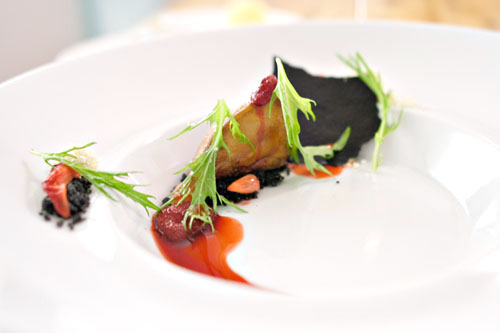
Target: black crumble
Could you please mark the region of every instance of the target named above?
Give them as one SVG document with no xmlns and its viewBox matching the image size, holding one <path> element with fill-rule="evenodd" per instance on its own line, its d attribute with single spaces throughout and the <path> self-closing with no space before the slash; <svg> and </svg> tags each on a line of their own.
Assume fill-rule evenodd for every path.
<svg viewBox="0 0 500 333">
<path fill-rule="evenodd" d="M 269 187 L 274 187 L 278 185 L 282 182 L 284 178 L 281 174 L 285 171 L 289 172 L 287 164 L 280 168 L 269 170 L 258 170 L 248 173 L 243 174 L 236 176 L 225 177 L 217 180 L 217 189 L 218 193 L 226 198 L 232 202 L 237 203 L 246 200 L 257 198 L 257 192 L 246 194 L 239 193 L 228 191 L 227 188 L 231 184 L 238 179 L 248 174 L 252 174 L 256 176 L 260 183 L 260 188 Z M 208 201 L 209 205 L 212 202 Z"/>
<path fill-rule="evenodd" d="M 274 187 L 278 185 L 283 181 L 284 177 L 282 174 L 284 171 L 288 175 L 290 172 L 287 165 L 276 169 L 268 170 L 257 170 L 252 172 L 241 174 L 237 176 L 232 176 L 221 178 L 216 180 L 217 192 L 233 203 L 237 203 L 246 200 L 257 198 L 257 192 L 248 194 L 244 194 L 228 191 L 227 187 L 236 180 L 248 174 L 254 174 L 259 180 L 261 189 L 265 187 Z M 164 204 L 169 201 L 169 197 L 164 197 L 161 204 Z M 207 198 L 207 204 L 212 207 L 212 202 L 210 198 Z M 181 181 L 185 179 L 187 175 L 183 174 L 181 178 Z M 225 205 L 224 203 L 218 202 L 219 205 Z"/>
<path fill-rule="evenodd" d="M 61 227 L 66 223 L 71 230 L 73 229 L 75 225 L 85 220 L 83 215 L 90 203 L 91 183 L 84 177 L 79 178 L 74 178 L 67 186 L 67 197 L 69 202 L 71 213 L 71 217 L 67 219 L 63 219 L 55 210 L 51 199 L 47 196 L 43 199 L 40 214 L 46 221 L 50 221 L 52 217 L 61 218 L 56 222 L 56 226 Z"/>
</svg>

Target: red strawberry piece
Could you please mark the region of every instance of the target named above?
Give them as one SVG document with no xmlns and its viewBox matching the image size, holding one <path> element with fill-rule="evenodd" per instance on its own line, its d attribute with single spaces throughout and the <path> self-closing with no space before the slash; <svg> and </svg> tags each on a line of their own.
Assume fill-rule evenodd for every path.
<svg viewBox="0 0 500 333">
<path fill-rule="evenodd" d="M 42 184 L 42 188 L 51 200 L 57 213 L 64 218 L 69 218 L 71 214 L 69 203 L 67 196 L 67 186 L 73 178 L 77 178 L 81 175 L 70 167 L 63 164 L 57 164 L 52 169 L 47 179 Z"/>
<path fill-rule="evenodd" d="M 257 91 L 255 91 L 251 97 L 251 102 L 256 106 L 263 106 L 269 102 L 272 96 L 272 94 L 277 84 L 277 79 L 275 75 L 270 75 L 263 79 Z"/>
<path fill-rule="evenodd" d="M 186 212 L 190 206 L 190 202 L 185 201 L 179 204 L 174 203 L 161 210 L 157 215 L 153 217 L 153 224 L 155 229 L 162 235 L 172 242 L 179 242 L 188 239 L 193 238 L 205 230 L 209 228 L 209 224 L 204 224 L 202 220 L 195 219 L 190 229 L 185 229 L 182 223 Z M 210 217 L 212 221 L 215 221 L 215 215 L 211 209 L 210 211 Z"/>
</svg>

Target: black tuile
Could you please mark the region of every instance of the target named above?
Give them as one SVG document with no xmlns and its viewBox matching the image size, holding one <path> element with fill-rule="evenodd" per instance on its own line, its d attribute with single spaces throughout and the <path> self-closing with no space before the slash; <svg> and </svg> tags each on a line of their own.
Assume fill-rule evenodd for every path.
<svg viewBox="0 0 500 333">
<path fill-rule="evenodd" d="M 377 100 L 375 94 L 358 77 L 348 78 L 342 78 L 314 76 L 299 68 L 282 61 L 289 80 L 300 95 L 316 101 L 317 105 L 312 107 L 317 121 L 307 120 L 301 111 L 297 114 L 301 129 L 299 137 L 303 146 L 314 146 L 334 143 L 348 126 L 352 127 L 348 142 L 343 150 L 335 153 L 334 158 L 326 161 L 318 157 L 318 162 L 336 166 L 345 164 L 351 158 L 357 157 L 363 144 L 371 140 L 378 129 L 380 121 L 376 104 Z M 277 75 L 276 63 L 273 71 Z"/>
</svg>

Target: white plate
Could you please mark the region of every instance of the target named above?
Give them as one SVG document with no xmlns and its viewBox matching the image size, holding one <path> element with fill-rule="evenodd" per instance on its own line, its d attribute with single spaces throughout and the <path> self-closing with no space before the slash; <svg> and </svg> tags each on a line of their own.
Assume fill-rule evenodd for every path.
<svg viewBox="0 0 500 333">
<path fill-rule="evenodd" d="M 192 329 L 254 331 L 323 331 L 440 332 L 444 330 L 494 332 L 500 328 L 499 310 L 500 232 L 499 208 L 500 138 L 500 96 L 497 92 L 500 81 L 500 36 L 496 33 L 451 27 L 386 23 L 355 24 L 346 22 L 238 29 L 169 38 L 44 67 L 1 85 L 0 94 L 3 190 L 0 195 L 4 216 L 0 231 L 0 329 L 8 331 L 164 331 L 170 329 Z M 203 276 L 172 265 L 162 259 L 149 237 L 149 220 L 142 210 L 128 203 L 112 204 L 100 196 L 94 200 L 88 221 L 74 232 L 55 228 L 54 223 L 44 223 L 37 214 L 42 194 L 39 185 L 48 172 L 40 160 L 28 154 L 30 148 L 53 151 L 95 140 L 103 169 L 139 169 L 146 172 L 136 177 L 139 182 L 152 184 L 144 190 L 161 197 L 177 179 L 170 174 L 189 159 L 203 133 L 203 128 L 171 143 L 164 139 L 190 121 L 208 112 L 219 98 L 225 98 L 233 108 L 246 101 L 262 77 L 271 71 L 273 54 L 316 73 L 341 75 L 348 73 L 335 54 L 350 54 L 359 50 L 399 96 L 410 97 L 420 106 L 407 111 L 399 130 L 384 143 L 384 165 L 375 175 L 364 166 L 343 172 L 339 183 L 289 177 L 281 187 L 263 190 L 259 199 L 246 206 L 250 214 L 233 214 L 244 224 L 245 238 L 229 259 L 233 268 L 255 284 L 282 292 L 274 293 Z M 369 156 L 369 145 L 362 154 Z"/>
</svg>

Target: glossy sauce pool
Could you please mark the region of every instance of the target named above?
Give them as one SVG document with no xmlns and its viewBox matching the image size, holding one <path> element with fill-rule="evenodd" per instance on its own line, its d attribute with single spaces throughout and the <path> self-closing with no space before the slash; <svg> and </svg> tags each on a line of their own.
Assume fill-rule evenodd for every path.
<svg viewBox="0 0 500 333">
<path fill-rule="evenodd" d="M 243 240 L 243 228 L 240 222 L 232 218 L 221 216 L 217 216 L 214 226 L 215 229 L 213 233 L 209 231 L 199 235 L 192 241 L 185 241 L 178 243 L 173 243 L 161 236 L 161 234 L 152 227 L 151 230 L 155 241 L 164 258 L 173 263 L 186 268 L 197 272 L 215 277 L 247 284 L 249 284 L 245 279 L 233 271 L 229 266 L 227 262 L 227 255 Z"/>
</svg>

